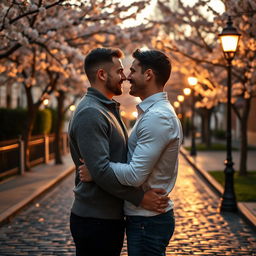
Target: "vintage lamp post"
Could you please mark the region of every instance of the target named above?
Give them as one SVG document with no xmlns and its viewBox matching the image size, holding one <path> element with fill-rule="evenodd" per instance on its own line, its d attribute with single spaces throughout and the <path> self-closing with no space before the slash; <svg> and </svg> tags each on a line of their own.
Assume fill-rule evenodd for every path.
<svg viewBox="0 0 256 256">
<path fill-rule="evenodd" d="M 185 119 L 184 130 L 184 137 L 187 136 L 189 136 L 190 125 L 187 119 Z M 188 97 L 191 93 L 192 90 L 189 88 L 184 88 L 183 91 L 184 95 Z M 191 118 L 191 115 L 190 116 Z"/>
<path fill-rule="evenodd" d="M 234 190 L 234 184 L 233 180 L 234 172 L 232 158 L 232 142 L 231 119 L 231 89 L 232 85 L 231 81 L 232 67 L 232 61 L 235 55 L 237 48 L 240 35 L 237 31 L 232 25 L 232 21 L 230 15 L 228 18 L 227 25 L 219 36 L 221 44 L 225 59 L 226 59 L 228 64 L 227 69 L 228 76 L 227 83 L 227 110 L 226 145 L 226 154 L 227 156 L 225 162 L 226 167 L 224 171 L 225 175 L 225 185 L 224 192 L 222 198 L 220 210 L 223 211 L 236 211 L 237 207 L 236 198 Z"/>
<path fill-rule="evenodd" d="M 192 109 L 191 122 L 191 127 L 192 125 L 191 134 L 191 147 L 190 154 L 191 156 L 195 156 L 197 155 L 195 139 L 195 131 L 196 131 L 194 123 L 195 107 L 195 91 L 193 87 L 197 84 L 198 81 L 196 77 L 192 76 L 190 77 L 188 77 L 188 82 L 190 86 L 191 90 L 192 102 L 191 111 Z"/>
<path fill-rule="evenodd" d="M 181 122 L 183 130 L 184 130 L 184 105 L 183 103 L 185 99 L 184 95 L 179 95 L 178 94 L 177 99 L 180 104 L 181 116 L 180 120 L 181 118 Z M 184 138 L 182 142 L 183 144 L 184 142 Z"/>
<path fill-rule="evenodd" d="M 176 109 L 178 109 L 180 107 L 180 103 L 177 101 L 176 100 L 173 104 Z"/>
</svg>

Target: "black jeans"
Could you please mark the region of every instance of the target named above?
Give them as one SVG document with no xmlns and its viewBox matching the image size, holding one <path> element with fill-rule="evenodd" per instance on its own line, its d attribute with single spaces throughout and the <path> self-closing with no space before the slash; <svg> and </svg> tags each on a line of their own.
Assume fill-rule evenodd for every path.
<svg viewBox="0 0 256 256">
<path fill-rule="evenodd" d="M 76 248 L 76 256 L 103 256 L 119 256 L 123 245 L 124 236 L 125 224 L 124 220 L 114 220 L 91 218 L 87 218 L 81 217 L 71 213 L 70 220 L 70 227 L 71 233 L 73 237 Z"/>
</svg>

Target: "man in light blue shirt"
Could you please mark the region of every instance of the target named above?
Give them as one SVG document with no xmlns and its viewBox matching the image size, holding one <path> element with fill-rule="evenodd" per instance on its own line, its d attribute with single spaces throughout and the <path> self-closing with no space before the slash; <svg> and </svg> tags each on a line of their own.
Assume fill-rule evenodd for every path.
<svg viewBox="0 0 256 256">
<path fill-rule="evenodd" d="M 167 98 L 167 94 L 164 92 L 153 94 L 153 95 L 143 100 L 137 107 L 138 111 L 140 114 L 136 123 L 132 130 L 131 134 L 128 141 L 128 164 L 116 163 L 111 162 L 110 166 L 113 170 L 120 183 L 124 185 L 140 187 L 145 191 L 152 187 L 165 189 L 169 194 L 175 185 L 178 168 L 178 154 L 180 145 L 181 131 L 181 127 L 176 115 Z M 157 214 L 156 212 L 149 211 L 141 207 L 137 207 L 127 201 L 126 200 L 124 209 L 126 215 L 131 216 L 136 215 L 149 216 L 153 216 Z M 173 204 L 170 199 L 167 211 L 173 208 Z"/>
<path fill-rule="evenodd" d="M 137 106 L 138 114 L 138 118 L 133 128 L 128 141 L 128 164 L 111 162 L 110 165 L 120 183 L 124 185 L 142 187 L 144 191 L 154 188 L 160 188 L 165 189 L 167 194 L 171 192 L 176 182 L 178 167 L 178 156 L 182 138 L 182 128 L 173 108 L 168 100 L 166 92 L 163 92 L 164 86 L 168 80 L 171 73 L 171 65 L 170 61 L 166 55 L 159 51 L 153 50 L 142 51 L 137 50 L 133 53 L 134 61 L 130 69 L 130 73 L 127 79 L 131 82 L 130 94 L 141 98 L 142 102 Z M 127 222 L 126 229 L 129 256 L 156 256 L 165 255 L 165 250 L 174 231 L 175 222 L 173 211 L 174 206 L 171 199 L 165 213 L 161 214 L 157 212 L 146 210 L 139 206 L 135 206 L 126 201 L 124 207 Z M 81 179 L 86 182 L 82 172 Z"/>
</svg>

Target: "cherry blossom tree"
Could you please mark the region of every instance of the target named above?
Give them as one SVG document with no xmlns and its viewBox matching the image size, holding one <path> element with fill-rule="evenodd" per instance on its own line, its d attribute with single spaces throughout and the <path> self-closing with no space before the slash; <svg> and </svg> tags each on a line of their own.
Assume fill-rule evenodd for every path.
<svg viewBox="0 0 256 256">
<path fill-rule="evenodd" d="M 160 22 L 163 26 L 163 31 L 155 40 L 155 46 L 165 50 L 171 54 L 177 63 L 177 69 L 186 76 L 193 74 L 197 76 L 199 83 L 196 89 L 197 93 L 201 95 L 202 99 L 196 106 L 210 109 L 222 102 L 226 102 L 226 63 L 219 45 L 217 36 L 226 25 L 227 15 L 231 15 L 235 26 L 241 35 L 237 56 L 233 62 L 233 67 L 232 78 L 233 76 L 232 105 L 234 110 L 240 122 L 241 132 L 241 155 L 239 171 L 239 175 L 246 175 L 247 171 L 247 125 L 251 102 L 252 98 L 256 96 L 256 74 L 255 70 L 256 62 L 256 22 L 256 3 L 252 0 L 223 0 L 222 2 L 226 12 L 220 15 L 211 4 L 211 0 L 199 0 L 193 5 L 186 5 L 180 0 L 170 3 L 169 1 L 159 0 L 158 5 L 162 15 Z M 242 105 L 237 103 L 243 101 L 243 107 L 237 108 Z"/>
<path fill-rule="evenodd" d="M 28 112 L 28 122 L 23 137 L 25 141 L 26 157 L 26 169 L 29 169 L 29 151 L 28 142 L 32 131 L 36 113 L 45 98 L 54 92 L 57 99 L 59 110 L 56 137 L 59 138 L 65 110 L 64 101 L 68 99 L 71 94 L 78 95 L 86 88 L 86 80 L 83 73 L 83 59 L 85 54 L 94 47 L 107 46 L 113 46 L 124 47 L 132 42 L 137 44 L 144 40 L 148 40 L 154 29 L 148 25 L 142 25 L 132 28 L 123 28 L 119 25 L 125 20 L 133 18 L 145 7 L 149 0 L 141 1 L 126 5 L 112 1 L 94 0 L 72 2 L 61 0 L 30 1 L 26 0 L 3 0 L 0 5 L 0 36 L 1 40 L 0 53 L 0 66 L 1 76 L 23 86 L 26 93 Z M 59 154 L 55 163 L 61 162 Z M 34 90 L 40 91 L 35 97 Z M 59 142 L 57 142 L 57 152 Z"/>
</svg>

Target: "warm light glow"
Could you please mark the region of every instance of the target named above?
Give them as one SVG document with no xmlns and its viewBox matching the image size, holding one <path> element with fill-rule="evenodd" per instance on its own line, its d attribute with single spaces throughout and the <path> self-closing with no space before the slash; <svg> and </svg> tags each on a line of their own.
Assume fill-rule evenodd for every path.
<svg viewBox="0 0 256 256">
<path fill-rule="evenodd" d="M 182 95 L 178 95 L 177 98 L 179 102 L 183 102 L 184 100 L 184 96 Z"/>
<path fill-rule="evenodd" d="M 123 118 L 126 114 L 126 112 L 125 111 L 121 111 L 121 116 L 123 116 Z"/>
<path fill-rule="evenodd" d="M 190 95 L 191 93 L 191 89 L 189 88 L 184 88 L 183 91 L 186 96 Z"/>
<path fill-rule="evenodd" d="M 186 111 L 186 117 L 190 118 L 192 115 L 192 111 L 188 111 L 187 113 Z"/>
<path fill-rule="evenodd" d="M 179 108 L 180 104 L 178 101 L 175 101 L 173 104 L 175 108 Z"/>
<path fill-rule="evenodd" d="M 239 35 L 221 35 L 220 37 L 222 48 L 224 52 L 236 52 L 238 44 L 239 39 Z"/>
<path fill-rule="evenodd" d="M 46 107 L 49 103 L 49 99 L 45 99 L 43 102 L 43 103 Z"/>
<path fill-rule="evenodd" d="M 138 113 L 136 112 L 132 112 L 132 114 L 136 119 L 138 117 Z"/>
<path fill-rule="evenodd" d="M 75 111 L 76 107 L 75 105 L 72 105 L 69 107 L 70 111 L 73 111 L 71 112 Z"/>
<path fill-rule="evenodd" d="M 196 77 L 192 76 L 191 76 L 189 77 L 188 78 L 188 82 L 190 86 L 193 86 L 197 84 L 198 80 Z"/>
<path fill-rule="evenodd" d="M 231 17 L 232 16 L 228 16 L 228 20 L 226 26 L 219 35 L 220 41 L 221 41 L 222 51 L 223 49 L 225 59 L 231 64 L 231 62 L 233 59 L 235 55 L 237 48 L 240 35 L 237 31 L 235 27 L 233 27 L 233 23 Z"/>
<path fill-rule="evenodd" d="M 179 119 L 182 119 L 182 114 L 180 113 L 177 115 Z"/>
</svg>

